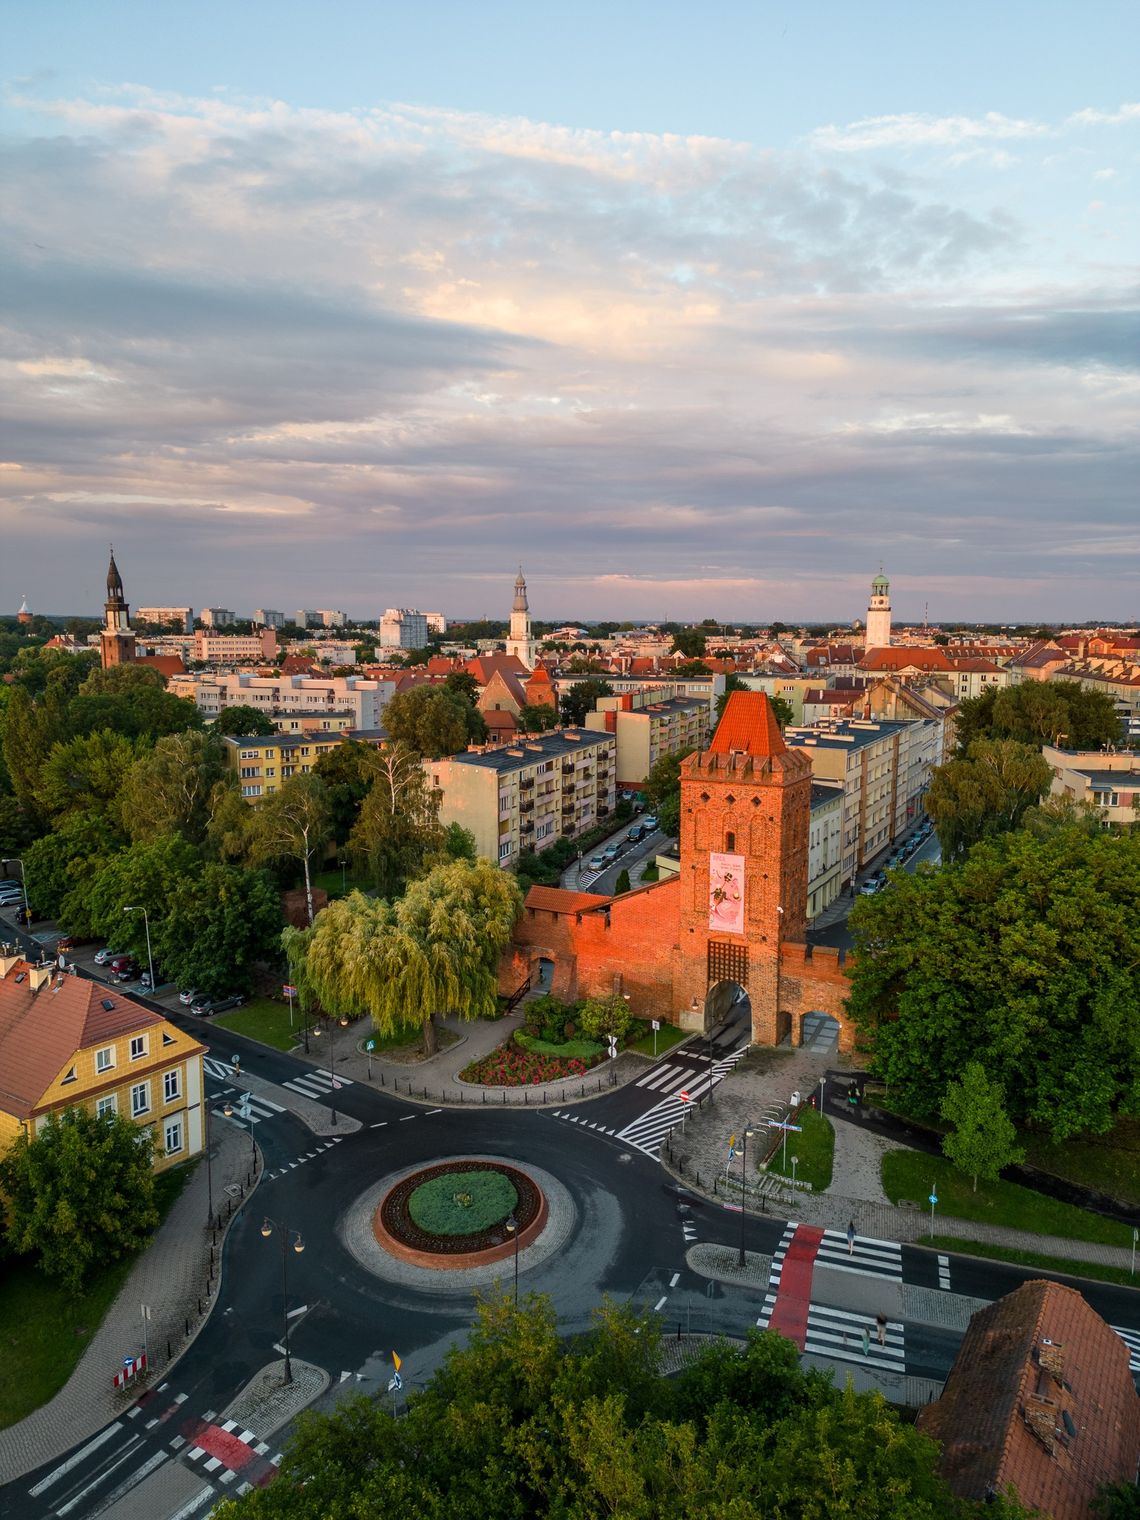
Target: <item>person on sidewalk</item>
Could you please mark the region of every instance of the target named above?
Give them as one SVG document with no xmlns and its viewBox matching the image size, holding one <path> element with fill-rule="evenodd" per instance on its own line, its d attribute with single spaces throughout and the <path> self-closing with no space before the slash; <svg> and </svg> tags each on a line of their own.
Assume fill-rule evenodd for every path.
<svg viewBox="0 0 1140 1520">
<path fill-rule="evenodd" d="M 847 1236 L 848 1254 L 853 1256 L 853 1250 L 856 1237 L 855 1221 L 850 1219 L 847 1229 Z"/>
<path fill-rule="evenodd" d="M 880 1312 L 876 1317 L 877 1335 L 878 1343 L 881 1347 L 885 1347 L 886 1343 L 887 1321 L 886 1315 Z"/>
</svg>

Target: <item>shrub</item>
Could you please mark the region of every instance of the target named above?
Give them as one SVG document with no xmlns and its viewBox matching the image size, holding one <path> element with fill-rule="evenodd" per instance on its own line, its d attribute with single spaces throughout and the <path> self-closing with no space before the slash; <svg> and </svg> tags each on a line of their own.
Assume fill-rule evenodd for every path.
<svg viewBox="0 0 1140 1520">
<path fill-rule="evenodd" d="M 577 1033 L 577 1025 L 573 1019 L 567 1019 L 563 1027 L 563 1036 L 568 1041 L 573 1040 Z"/>
<path fill-rule="evenodd" d="M 629 1005 L 623 997 L 615 995 L 607 998 L 589 999 L 580 1010 L 579 1025 L 584 1034 L 593 1038 L 603 1038 L 612 1034 L 622 1042 L 633 1020 Z"/>
<path fill-rule="evenodd" d="M 510 1179 L 500 1172 L 480 1170 L 448 1173 L 428 1180 L 415 1189 L 408 1201 L 408 1208 L 412 1219 L 421 1229 L 435 1234 L 453 1236 L 475 1234 L 506 1218 L 514 1209 L 518 1200 L 517 1192 Z"/>
</svg>

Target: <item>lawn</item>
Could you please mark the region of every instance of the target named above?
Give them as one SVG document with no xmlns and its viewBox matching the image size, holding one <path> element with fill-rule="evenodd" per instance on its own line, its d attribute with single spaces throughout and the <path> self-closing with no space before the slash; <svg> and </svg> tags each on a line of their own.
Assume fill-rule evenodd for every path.
<svg viewBox="0 0 1140 1520">
<path fill-rule="evenodd" d="M 789 1177 L 794 1176 L 790 1158 L 795 1154 L 799 1158 L 794 1174 L 798 1180 L 811 1184 L 813 1191 L 821 1192 L 830 1185 L 832 1177 L 834 1146 L 834 1132 L 831 1122 L 809 1106 L 801 1110 L 799 1121 L 803 1127 L 800 1134 L 788 1133 L 787 1164 L 783 1164 L 784 1146 L 779 1147 L 768 1164 L 768 1172 Z"/>
<path fill-rule="evenodd" d="M 881 1171 L 884 1190 L 893 1203 L 905 1198 L 927 1207 L 926 1201 L 932 1188 L 939 1199 L 936 1213 L 1027 1231 L 1120 1246 L 1131 1245 L 1131 1230 L 1125 1225 L 1047 1197 L 1028 1188 L 1000 1180 L 991 1184 L 980 1180 L 974 1193 L 971 1179 L 955 1169 L 946 1158 L 905 1150 L 888 1152 L 883 1158 Z"/>
<path fill-rule="evenodd" d="M 660 1055 L 687 1038 L 690 1033 L 673 1025 L 662 1022 L 662 1026 L 656 1033 L 656 1054 Z M 633 1051 L 650 1056 L 654 1056 L 654 1033 L 650 1028 L 646 1033 L 626 1047 Z"/>
<path fill-rule="evenodd" d="M 343 874 L 343 886 L 342 882 L 342 871 L 338 866 L 328 870 L 313 874 L 311 879 L 313 887 L 323 889 L 331 899 L 339 898 L 355 890 L 368 891 L 370 886 L 367 881 L 359 877 L 350 869 Z"/>
<path fill-rule="evenodd" d="M 291 1051 L 300 1037 L 305 1019 L 295 999 L 291 1027 L 288 1003 L 272 998 L 251 999 L 242 1007 L 217 1016 L 211 1021 L 214 1025 L 237 1033 L 283 1051 Z"/>
<path fill-rule="evenodd" d="M 557 1056 L 591 1061 L 600 1056 L 607 1047 L 601 1042 L 577 1038 L 560 1042 L 551 1042 L 536 1036 L 532 1037 L 520 1031 L 514 1037 L 517 1044 L 522 1048 L 540 1055 Z"/>
<path fill-rule="evenodd" d="M 53 1282 L 27 1260 L 8 1262 L 0 1273 L 0 1345 L 5 1376 L 0 1381 L 0 1429 L 8 1427 L 45 1403 L 65 1384 L 123 1284 L 136 1258 L 115 1262 L 89 1281 L 87 1288 L 79 1296 Z M 190 1164 L 156 1178 L 156 1200 L 163 1219 L 195 1168 Z"/>
<path fill-rule="evenodd" d="M 1130 1287 L 1137 1286 L 1137 1278 L 1126 1268 L 1050 1256 L 993 1245 L 987 1242 L 975 1242 L 954 1237 L 936 1235 L 932 1238 L 926 1236 L 918 1243 L 939 1249 L 964 1253 L 1073 1277 L 1086 1277 Z"/>
</svg>

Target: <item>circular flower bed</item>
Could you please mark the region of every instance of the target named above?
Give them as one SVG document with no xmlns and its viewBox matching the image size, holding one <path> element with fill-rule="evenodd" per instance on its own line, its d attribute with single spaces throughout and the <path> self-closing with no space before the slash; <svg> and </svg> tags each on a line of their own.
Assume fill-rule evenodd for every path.
<svg viewBox="0 0 1140 1520">
<path fill-rule="evenodd" d="M 504 1221 L 513 1212 L 523 1244 L 529 1228 L 544 1217 L 545 1202 L 539 1188 L 524 1172 L 503 1162 L 463 1160 L 423 1168 L 398 1182 L 384 1197 L 374 1218 L 374 1233 L 388 1248 L 407 1247 L 419 1257 L 465 1257 L 510 1244 Z M 467 1207 L 455 1201 L 455 1195 L 465 1193 L 474 1199 L 475 1177 L 490 1173 L 509 1188 L 516 1200 L 501 1216 L 470 1232 L 450 1232 L 422 1226 L 414 1216 L 410 1203 L 416 1195 L 431 1196 L 423 1191 L 433 1184 L 440 1184 L 433 1194 L 446 1196 L 457 1213 Z"/>
<path fill-rule="evenodd" d="M 507 1175 L 494 1169 L 446 1173 L 422 1183 L 408 1198 L 408 1212 L 415 1224 L 425 1232 L 449 1236 L 463 1236 L 478 1233 L 503 1222 L 514 1210 L 518 1202 L 517 1190 Z"/>
<path fill-rule="evenodd" d="M 524 1050 L 512 1044 L 508 1044 L 471 1063 L 460 1072 L 460 1080 L 490 1086 L 539 1085 L 568 1077 L 581 1077 L 588 1069 L 586 1062 L 579 1058 L 563 1058 Z"/>
</svg>

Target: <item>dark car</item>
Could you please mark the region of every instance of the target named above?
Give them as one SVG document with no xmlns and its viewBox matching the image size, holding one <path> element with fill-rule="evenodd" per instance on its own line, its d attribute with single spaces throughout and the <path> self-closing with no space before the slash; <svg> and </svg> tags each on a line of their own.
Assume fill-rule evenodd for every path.
<svg viewBox="0 0 1140 1520">
<path fill-rule="evenodd" d="M 230 1009 L 242 1006 L 245 1000 L 243 995 L 234 994 L 214 999 L 203 999 L 191 1005 L 190 1010 L 191 1014 L 196 1017 L 207 1018 Z"/>
<path fill-rule="evenodd" d="M 644 831 L 642 825 L 638 824 L 630 828 L 627 833 L 626 838 L 629 843 L 638 843 L 642 839 Z"/>
<path fill-rule="evenodd" d="M 137 980 L 141 974 L 141 969 L 136 962 L 128 962 L 123 965 L 117 965 L 111 968 L 113 979 L 121 983 L 125 983 Z"/>
</svg>

